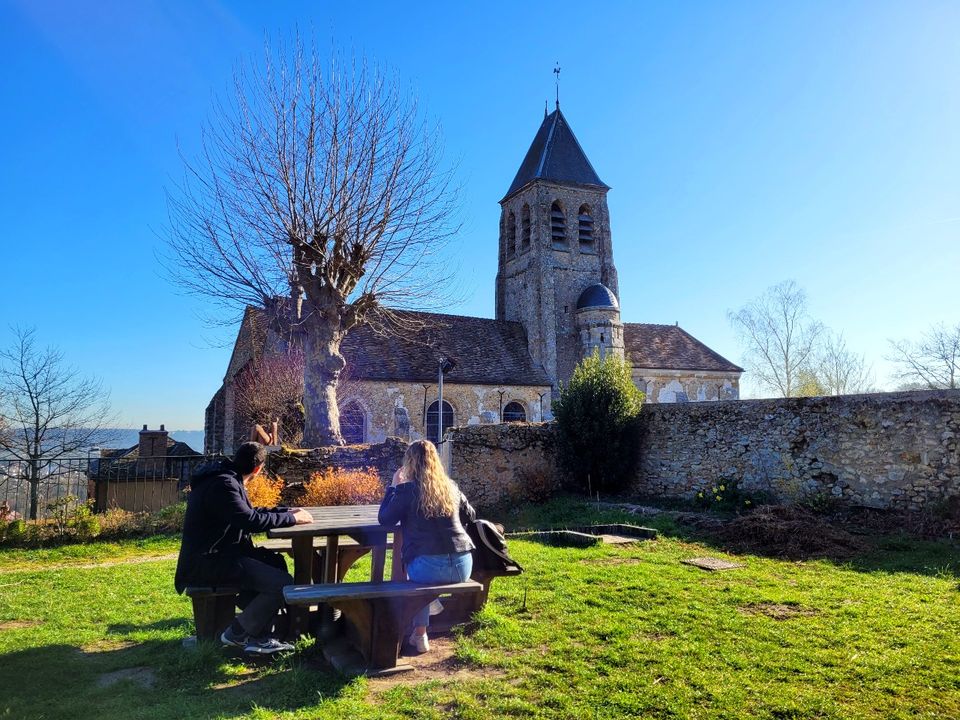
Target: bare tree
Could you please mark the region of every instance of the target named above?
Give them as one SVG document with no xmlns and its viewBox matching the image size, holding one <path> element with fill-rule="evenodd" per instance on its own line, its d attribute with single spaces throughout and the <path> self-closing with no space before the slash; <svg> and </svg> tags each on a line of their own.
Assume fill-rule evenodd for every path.
<svg viewBox="0 0 960 720">
<path fill-rule="evenodd" d="M 872 371 L 863 355 L 858 355 L 848 348 L 842 333 L 838 335 L 828 331 L 824 334 L 818 353 L 816 375 L 826 394 L 837 395 L 868 392 L 873 383 Z"/>
<path fill-rule="evenodd" d="M 930 328 L 917 343 L 907 340 L 889 341 L 890 353 L 886 358 L 898 366 L 897 375 L 901 381 L 910 385 L 935 389 L 956 389 L 960 380 L 960 323 L 953 327 L 949 327 L 941 323 Z"/>
<path fill-rule="evenodd" d="M 735 312 L 728 312 L 728 319 L 744 346 L 745 364 L 761 385 L 783 397 L 794 396 L 800 372 L 811 364 L 818 340 L 824 327 L 811 318 L 808 312 L 806 294 L 793 280 L 787 280 L 767 289 L 762 295 Z"/>
<path fill-rule="evenodd" d="M 29 518 L 37 519 L 41 481 L 51 475 L 50 467 L 56 467 L 57 461 L 77 454 L 93 445 L 105 442 L 112 433 L 106 428 L 113 423 L 107 396 L 99 380 L 81 376 L 77 370 L 65 364 L 62 351 L 49 347 L 43 349 L 37 348 L 34 330 L 17 329 L 12 347 L 0 351 L 0 426 L 6 429 L 0 436 L 0 451 L 24 464 L 30 492 Z"/>
<path fill-rule="evenodd" d="M 247 66 L 236 73 L 231 102 L 218 104 L 204 135 L 204 149 L 199 162 L 187 162 L 187 179 L 171 198 L 168 269 L 182 286 L 236 311 L 255 304 L 278 316 L 290 315 L 304 345 L 305 445 L 342 444 L 335 390 L 344 362 L 339 346 L 349 330 L 363 323 L 396 328 L 405 318 L 387 308 L 423 309 L 440 305 L 451 274 L 440 251 L 455 232 L 456 191 L 451 170 L 442 169 L 439 129 L 425 121 L 413 94 L 394 75 L 360 61 L 344 62 L 335 57 L 325 66 L 296 39 L 291 49 L 268 50 L 262 67 Z"/>
</svg>

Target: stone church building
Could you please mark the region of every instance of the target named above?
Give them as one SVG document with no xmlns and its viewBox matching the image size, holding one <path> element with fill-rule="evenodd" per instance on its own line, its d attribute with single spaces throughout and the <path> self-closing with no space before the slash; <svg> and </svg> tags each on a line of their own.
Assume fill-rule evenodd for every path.
<svg viewBox="0 0 960 720">
<path fill-rule="evenodd" d="M 362 326 L 349 332 L 341 347 L 349 379 L 341 401 L 341 427 L 347 443 L 378 442 L 389 436 L 437 439 L 440 420 L 444 429 L 457 425 L 550 419 L 552 394 L 569 379 L 578 361 L 595 350 L 625 357 L 633 369 L 634 381 L 652 403 L 738 399 L 741 370 L 678 326 L 622 322 L 618 283 L 606 197 L 609 187 L 601 181 L 558 107 L 545 118 L 502 201 L 499 233 L 495 319 L 415 312 L 425 329 L 415 337 L 385 338 Z M 229 453 L 250 434 L 250 425 L 234 413 L 234 381 L 252 361 L 276 348 L 262 310 L 247 308 L 223 383 L 206 410 L 205 451 Z M 456 364 L 444 377 L 443 406 L 438 403 L 438 370 L 440 358 L 453 358 Z"/>
</svg>

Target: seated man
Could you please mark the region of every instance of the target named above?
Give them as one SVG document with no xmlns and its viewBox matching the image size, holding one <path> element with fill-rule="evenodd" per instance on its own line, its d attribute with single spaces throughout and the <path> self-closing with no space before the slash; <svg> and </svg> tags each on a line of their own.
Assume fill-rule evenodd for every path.
<svg viewBox="0 0 960 720">
<path fill-rule="evenodd" d="M 239 447 L 233 461 L 219 460 L 201 466 L 192 477 L 184 523 L 183 536 L 175 577 L 175 586 L 179 594 L 189 585 L 234 586 L 241 589 L 239 604 L 244 609 L 221 635 L 221 641 L 226 645 L 244 648 L 247 653 L 268 654 L 294 649 L 292 645 L 280 641 L 271 635 L 274 621 L 283 603 L 283 587 L 293 583 L 282 554 L 254 547 L 250 533 L 312 522 L 311 514 L 304 509 L 281 507 L 266 509 L 252 507 L 244 488 L 244 482 L 260 472 L 266 458 L 266 448 L 257 442 L 246 442 Z"/>
</svg>

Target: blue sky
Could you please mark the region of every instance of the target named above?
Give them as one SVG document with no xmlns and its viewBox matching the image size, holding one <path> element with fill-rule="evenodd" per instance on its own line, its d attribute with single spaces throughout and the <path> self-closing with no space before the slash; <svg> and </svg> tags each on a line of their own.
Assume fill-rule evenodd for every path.
<svg viewBox="0 0 960 720">
<path fill-rule="evenodd" d="M 264 35 L 289 35 L 296 27 L 389 64 L 411 83 L 443 126 L 447 152 L 458 161 L 464 189 L 464 228 L 456 245 L 465 299 L 453 312 L 492 317 L 499 201 L 511 181 L 553 94 L 553 64 L 562 63 L 561 107 L 602 179 L 612 187 L 609 199 L 624 321 L 675 322 L 735 362 L 741 355 L 725 315 L 782 279 L 793 278 L 808 291 L 812 312 L 874 363 L 879 386 L 887 385 L 886 339 L 917 336 L 933 322 L 960 322 L 960 3 L 950 2 L 485 3 L 158 2 L 0 0 L 0 42 L 5 52 L 0 77 L 0 234 L 6 291 L 0 309 L 0 342 L 7 344 L 10 324 L 35 325 L 42 340 L 61 346 L 79 369 L 102 377 L 124 424 L 200 428 L 207 400 L 219 385 L 228 359 L 227 334 L 203 326 L 200 300 L 179 295 L 162 276 L 155 262 L 166 212 L 164 192 L 182 172 L 178 149 L 193 153 L 214 94 L 224 90 L 236 62 L 262 52 Z"/>
</svg>

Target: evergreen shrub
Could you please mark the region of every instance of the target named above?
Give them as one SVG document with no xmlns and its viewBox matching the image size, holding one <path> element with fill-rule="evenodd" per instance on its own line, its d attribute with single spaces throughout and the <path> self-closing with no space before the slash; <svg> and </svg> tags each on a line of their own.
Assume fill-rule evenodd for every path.
<svg viewBox="0 0 960 720">
<path fill-rule="evenodd" d="M 630 366 L 622 359 L 612 356 L 602 357 L 597 350 L 578 364 L 569 383 L 560 387 L 559 397 L 552 407 L 557 423 L 557 440 L 558 458 L 561 468 L 577 487 L 592 493 L 600 491 L 615 492 L 624 489 L 634 473 L 638 457 L 637 427 L 644 395 L 633 383 Z"/>
</svg>

